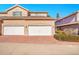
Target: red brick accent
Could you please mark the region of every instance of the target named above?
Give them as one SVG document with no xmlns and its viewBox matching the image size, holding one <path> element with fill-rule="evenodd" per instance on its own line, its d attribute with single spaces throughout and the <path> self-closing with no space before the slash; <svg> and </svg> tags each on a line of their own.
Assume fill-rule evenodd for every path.
<svg viewBox="0 0 79 59">
<path fill-rule="evenodd" d="M 54 40 L 53 36 L 15 36 L 9 35 L 11 36 L 0 36 L 0 42 L 8 42 L 21 43 L 55 43 L 55 38 Z"/>
</svg>

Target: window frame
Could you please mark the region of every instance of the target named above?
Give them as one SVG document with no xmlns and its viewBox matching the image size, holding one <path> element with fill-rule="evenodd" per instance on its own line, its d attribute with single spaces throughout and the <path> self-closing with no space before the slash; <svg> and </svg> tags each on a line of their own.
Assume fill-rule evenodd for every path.
<svg viewBox="0 0 79 59">
<path fill-rule="evenodd" d="M 13 16 L 22 16 L 22 11 L 13 11 Z"/>
</svg>

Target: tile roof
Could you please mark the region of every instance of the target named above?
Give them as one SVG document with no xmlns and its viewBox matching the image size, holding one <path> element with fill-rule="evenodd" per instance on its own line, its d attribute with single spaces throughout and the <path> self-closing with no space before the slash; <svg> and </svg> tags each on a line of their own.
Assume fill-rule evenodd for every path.
<svg viewBox="0 0 79 59">
<path fill-rule="evenodd" d="M 71 16 L 75 15 L 79 12 L 75 12 L 75 13 L 69 15 L 65 17 L 58 20 L 56 20 L 56 22 L 67 18 Z"/>
<path fill-rule="evenodd" d="M 56 27 L 61 26 L 67 26 L 77 24 L 79 24 L 79 22 L 72 22 L 74 23 L 69 23 L 60 25 L 56 25 Z"/>
<path fill-rule="evenodd" d="M 33 20 L 54 20 L 54 19 L 50 17 L 40 16 L 1 16 L 0 19 L 7 20 L 13 20 L 11 19 L 16 20 L 17 19 L 18 20 L 25 19 L 26 20 L 30 20 L 28 19 Z"/>
</svg>

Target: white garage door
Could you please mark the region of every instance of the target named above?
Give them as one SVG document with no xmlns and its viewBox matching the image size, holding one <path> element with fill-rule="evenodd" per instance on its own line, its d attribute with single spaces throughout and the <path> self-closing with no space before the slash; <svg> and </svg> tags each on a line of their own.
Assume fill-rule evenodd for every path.
<svg viewBox="0 0 79 59">
<path fill-rule="evenodd" d="M 24 26 L 4 26 L 3 32 L 4 30 L 4 35 L 24 35 Z"/>
<path fill-rule="evenodd" d="M 52 35 L 52 27 L 50 26 L 29 26 L 29 35 L 37 36 L 41 35 L 40 36 L 44 35 L 42 36 Z"/>
</svg>

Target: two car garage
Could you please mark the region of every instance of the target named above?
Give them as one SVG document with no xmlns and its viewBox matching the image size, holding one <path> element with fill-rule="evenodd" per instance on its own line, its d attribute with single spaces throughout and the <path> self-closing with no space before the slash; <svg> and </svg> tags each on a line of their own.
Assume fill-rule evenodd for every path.
<svg viewBox="0 0 79 59">
<path fill-rule="evenodd" d="M 53 26 L 48 26 L 44 25 L 46 26 L 41 25 L 41 26 L 34 25 L 32 26 L 28 26 L 27 30 L 28 28 L 28 35 L 37 36 L 47 36 L 55 34 L 54 33 L 53 30 L 54 32 L 54 28 L 51 27 Z M 25 33 L 25 28 L 27 27 L 21 26 L 3 26 L 3 35 L 27 35 L 27 33 Z"/>
</svg>

